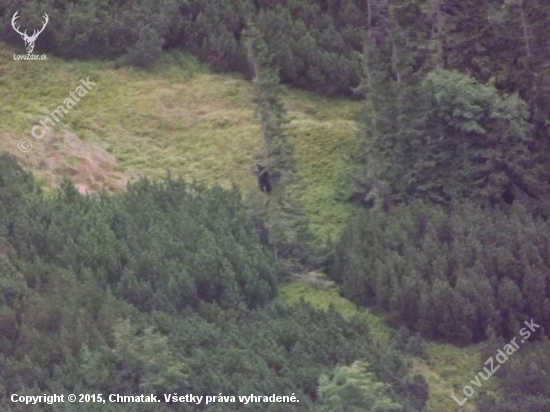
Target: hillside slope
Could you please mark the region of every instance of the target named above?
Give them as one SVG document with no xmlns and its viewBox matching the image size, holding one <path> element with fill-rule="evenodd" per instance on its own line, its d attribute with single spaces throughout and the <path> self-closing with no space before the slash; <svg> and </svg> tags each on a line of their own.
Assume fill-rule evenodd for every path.
<svg viewBox="0 0 550 412">
<path fill-rule="evenodd" d="M 253 100 L 254 86 L 241 76 L 213 74 L 191 57 L 181 54 L 166 55 L 155 71 L 147 72 L 116 68 L 109 62 L 68 62 L 51 57 L 45 62 L 12 61 L 13 50 L 0 44 L 0 95 L 6 104 L 0 107 L 0 150 L 7 150 L 18 157 L 23 165 L 42 179 L 49 188 L 57 185 L 64 174 L 71 176 L 81 192 L 92 192 L 104 187 L 112 191 L 123 190 L 126 183 L 142 176 L 157 178 L 164 176 L 167 170 L 191 179 L 228 186 L 234 183 L 244 191 L 257 190 L 251 167 L 261 158 L 262 142 Z M 337 237 L 348 217 L 349 207 L 335 199 L 335 192 L 349 168 L 348 156 L 353 151 L 359 102 L 322 98 L 313 94 L 286 89 L 284 98 L 288 110 L 292 140 L 296 150 L 303 187 L 302 200 L 315 230 L 324 237 Z M 431 393 L 428 411 L 450 410 L 454 406 L 450 396 L 452 388 L 456 394 L 478 369 L 477 349 L 462 349 L 431 345 L 432 364 L 419 363 L 418 368 L 429 380 Z M 358 311 L 352 303 L 338 296 L 337 290 L 317 291 L 297 282 L 285 286 L 282 298 L 289 303 L 303 297 L 322 308 L 332 303 L 349 316 Z M 88 77 L 96 84 L 86 96 L 39 141 L 30 134 L 31 129 L 58 107 L 78 85 L 80 80 Z M 392 330 L 384 324 L 381 318 L 364 311 L 365 319 L 381 339 L 387 339 Z M 30 140 L 32 147 L 27 153 L 18 149 L 18 142 L 25 138 Z M 474 410 L 471 401 L 464 410 Z"/>
<path fill-rule="evenodd" d="M 64 173 L 72 176 L 81 191 L 94 191 L 102 187 L 117 191 L 140 175 L 156 178 L 164 176 L 167 170 L 191 179 L 228 186 L 234 183 L 244 190 L 255 189 L 255 178 L 250 169 L 261 157 L 262 141 L 253 98 L 253 85 L 240 76 L 212 74 L 193 58 L 186 55 L 167 55 L 154 72 L 134 71 L 130 69 L 115 69 L 112 63 L 88 62 L 67 62 L 51 57 L 46 61 L 12 61 L 12 49 L 0 45 L 0 97 L 11 102 L 0 109 L 0 149 L 6 149 L 18 157 L 23 165 L 53 185 L 57 184 Z M 285 94 L 293 140 L 300 163 L 301 179 L 304 184 L 303 202 L 315 228 L 325 236 L 341 228 L 347 217 L 347 207 L 334 200 L 333 189 L 346 170 L 346 157 L 351 151 L 356 128 L 355 119 L 361 104 L 344 100 L 331 100 L 303 92 L 289 91 Z M 40 141 L 31 136 L 31 129 L 58 107 L 79 84 L 80 79 L 88 78 L 97 84 Z M 18 141 L 26 137 L 32 142 L 32 149 L 24 153 L 17 149 Z"/>
</svg>

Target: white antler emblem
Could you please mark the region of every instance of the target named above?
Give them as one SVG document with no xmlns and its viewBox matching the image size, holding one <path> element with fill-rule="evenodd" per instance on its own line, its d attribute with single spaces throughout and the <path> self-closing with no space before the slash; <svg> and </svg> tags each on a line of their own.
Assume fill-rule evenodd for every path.
<svg viewBox="0 0 550 412">
<path fill-rule="evenodd" d="M 39 34 L 43 31 L 47 24 L 49 20 L 48 14 L 44 13 L 44 18 L 45 20 L 41 29 L 39 30 L 34 30 L 33 35 L 29 37 L 26 33 L 26 29 L 24 32 L 19 31 L 19 26 L 16 27 L 16 21 L 18 17 L 18 11 L 16 11 L 12 18 L 12 26 L 15 31 L 20 34 L 22 38 L 25 42 L 25 46 L 27 53 L 31 54 L 35 46 L 35 42 Z"/>
</svg>

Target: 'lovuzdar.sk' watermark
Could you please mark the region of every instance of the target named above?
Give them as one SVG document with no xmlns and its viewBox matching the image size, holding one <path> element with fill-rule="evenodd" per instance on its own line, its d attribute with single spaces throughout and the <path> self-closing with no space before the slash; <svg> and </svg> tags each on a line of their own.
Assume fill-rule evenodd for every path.
<svg viewBox="0 0 550 412">
<path fill-rule="evenodd" d="M 483 380 L 488 380 L 501 366 L 504 363 L 509 359 L 508 356 L 514 353 L 520 347 L 516 342 L 517 337 L 514 337 L 511 341 L 502 348 L 497 350 L 497 354 L 495 357 L 498 363 L 496 366 L 492 356 L 487 359 L 483 364 L 490 366 L 489 370 L 486 366 L 484 369 L 487 375 L 485 376 L 482 371 L 475 376 L 475 380 L 469 382 L 478 387 L 482 387 L 482 381 L 480 381 L 479 377 L 483 378 Z M 525 321 L 526 328 L 522 328 L 519 332 L 522 338 L 520 343 L 523 343 L 530 337 L 532 332 L 535 332 L 537 328 L 540 328 L 540 325 L 535 324 L 533 318 L 529 321 Z M 463 392 L 466 397 L 460 401 L 455 395 L 450 395 L 457 403 L 461 407 L 475 392 L 472 386 L 467 385 L 463 388 Z"/>
<path fill-rule="evenodd" d="M 36 55 L 32 54 L 37 39 L 40 34 L 45 28 L 49 20 L 49 16 L 45 12 L 43 17 L 44 21 L 42 26 L 39 30 L 34 30 L 32 35 L 28 35 L 26 29 L 22 32 L 17 24 L 18 14 L 19 11 L 16 11 L 12 17 L 11 24 L 13 28 L 21 37 L 24 40 L 27 53 L 26 55 L 18 55 L 14 54 L 14 60 L 47 60 L 47 56 L 44 54 L 40 55 Z"/>
<path fill-rule="evenodd" d="M 47 60 L 47 58 L 46 54 L 38 55 L 32 54 L 20 55 L 14 54 L 13 57 L 14 60 L 23 60 L 32 61 Z"/>
</svg>

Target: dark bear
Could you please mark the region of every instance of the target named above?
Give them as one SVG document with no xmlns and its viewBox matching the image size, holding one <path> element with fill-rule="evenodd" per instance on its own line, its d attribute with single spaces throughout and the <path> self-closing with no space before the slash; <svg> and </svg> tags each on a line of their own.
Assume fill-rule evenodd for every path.
<svg viewBox="0 0 550 412">
<path fill-rule="evenodd" d="M 261 191 L 263 192 L 270 193 L 271 191 L 271 186 L 269 174 L 265 167 L 258 163 L 256 166 L 256 168 L 255 172 L 257 176 L 259 186 Z"/>
<path fill-rule="evenodd" d="M 515 198 L 515 192 L 514 188 L 512 184 L 507 184 L 501 196 L 501 198 L 508 204 L 512 204 Z"/>
</svg>

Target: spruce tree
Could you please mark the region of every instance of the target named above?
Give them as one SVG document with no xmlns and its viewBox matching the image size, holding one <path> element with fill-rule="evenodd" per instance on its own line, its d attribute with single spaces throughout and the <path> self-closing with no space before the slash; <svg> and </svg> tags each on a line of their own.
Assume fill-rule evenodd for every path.
<svg viewBox="0 0 550 412">
<path fill-rule="evenodd" d="M 253 80 L 256 85 L 256 96 L 257 110 L 260 120 L 263 139 L 263 152 L 264 162 L 269 174 L 273 180 L 273 190 L 265 202 L 253 201 L 256 214 L 265 221 L 270 235 L 269 240 L 276 258 L 284 272 L 301 271 L 319 265 L 320 247 L 309 226 L 309 220 L 304 211 L 298 196 L 299 183 L 297 177 L 297 168 L 292 146 L 289 140 L 286 112 L 281 96 L 281 88 L 277 72 L 273 65 L 273 58 L 261 33 L 253 23 L 249 23 L 244 38 L 249 60 L 254 76 Z"/>
</svg>

